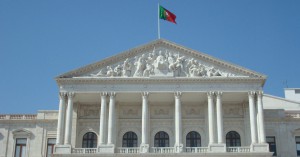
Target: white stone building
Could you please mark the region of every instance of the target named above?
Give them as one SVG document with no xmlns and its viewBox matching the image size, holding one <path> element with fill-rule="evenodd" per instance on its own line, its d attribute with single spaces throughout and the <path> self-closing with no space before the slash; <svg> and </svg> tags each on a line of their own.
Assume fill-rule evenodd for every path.
<svg viewBox="0 0 300 157">
<path fill-rule="evenodd" d="M 59 87 L 59 95 L 60 101 L 58 111 L 40 111 L 35 115 L 0 115 L 0 157 L 46 157 L 50 156 L 61 157 L 82 156 L 86 157 L 129 156 L 220 156 L 224 157 L 235 156 L 254 156 L 265 157 L 269 156 L 290 157 L 300 156 L 300 108 L 299 89 L 286 89 L 287 98 L 281 98 L 269 95 L 263 93 L 263 87 L 266 80 L 266 76 L 251 70 L 224 61 L 165 40 L 160 39 L 117 55 L 58 76 L 56 80 Z"/>
</svg>

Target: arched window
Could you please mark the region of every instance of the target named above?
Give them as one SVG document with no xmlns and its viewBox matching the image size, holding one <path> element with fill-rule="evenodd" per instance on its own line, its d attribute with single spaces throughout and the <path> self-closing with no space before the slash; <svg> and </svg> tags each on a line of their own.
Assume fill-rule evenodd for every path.
<svg viewBox="0 0 300 157">
<path fill-rule="evenodd" d="M 97 136 L 96 134 L 92 132 L 90 132 L 86 133 L 83 137 L 82 146 L 82 148 L 96 148 L 97 146 Z"/>
<path fill-rule="evenodd" d="M 195 131 L 192 131 L 188 133 L 186 137 L 186 147 L 201 147 L 201 137 L 199 133 Z"/>
<path fill-rule="evenodd" d="M 137 147 L 137 144 L 138 140 L 137 135 L 133 132 L 126 132 L 123 136 L 122 148 L 123 147 Z"/>
<path fill-rule="evenodd" d="M 162 131 L 161 131 L 157 133 L 156 132 L 154 143 L 154 147 L 169 147 L 169 136 L 166 132 Z"/>
<path fill-rule="evenodd" d="M 226 146 L 229 147 L 237 147 L 241 146 L 241 144 L 240 135 L 235 131 L 231 131 L 227 133 L 226 136 Z"/>
</svg>

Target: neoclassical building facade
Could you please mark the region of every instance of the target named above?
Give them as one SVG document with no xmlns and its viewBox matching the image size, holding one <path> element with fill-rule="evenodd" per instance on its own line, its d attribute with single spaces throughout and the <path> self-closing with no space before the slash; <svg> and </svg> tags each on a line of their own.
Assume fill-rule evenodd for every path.
<svg viewBox="0 0 300 157">
<path fill-rule="evenodd" d="M 59 157 L 84 156 L 90 157 L 123 156 L 249 156 L 265 157 L 270 156 L 292 157 L 300 155 L 300 100 L 292 100 L 285 98 L 280 98 L 263 93 L 263 87 L 267 77 L 262 74 L 179 45 L 163 39 L 159 39 L 147 44 L 121 53 L 117 55 L 66 73 L 55 78 L 59 88 L 59 98 L 58 111 L 40 111 L 35 115 L 0 115 L 0 157 L 46 157 L 50 156 Z"/>
</svg>

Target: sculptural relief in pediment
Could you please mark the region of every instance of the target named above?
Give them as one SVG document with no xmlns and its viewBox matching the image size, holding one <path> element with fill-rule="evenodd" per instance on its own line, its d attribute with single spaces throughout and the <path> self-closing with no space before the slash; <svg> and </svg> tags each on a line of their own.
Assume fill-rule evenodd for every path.
<svg viewBox="0 0 300 157">
<path fill-rule="evenodd" d="M 127 58 L 117 63 L 109 65 L 98 70 L 94 71 L 87 76 L 92 77 L 157 77 L 194 77 L 225 77 L 244 76 L 242 75 L 219 66 L 214 65 L 204 60 L 196 59 L 195 57 L 189 56 L 179 51 L 162 47 L 158 47 L 153 49 L 152 51 L 144 52 L 136 56 L 131 58 Z"/>
</svg>

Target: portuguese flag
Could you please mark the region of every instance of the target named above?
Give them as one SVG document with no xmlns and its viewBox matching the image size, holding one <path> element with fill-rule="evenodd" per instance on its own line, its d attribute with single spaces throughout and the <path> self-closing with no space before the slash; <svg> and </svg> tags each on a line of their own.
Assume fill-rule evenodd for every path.
<svg viewBox="0 0 300 157">
<path fill-rule="evenodd" d="M 159 6 L 159 18 L 165 20 L 167 20 L 168 21 L 176 24 L 175 18 L 176 20 L 176 15 L 171 12 L 163 7 L 161 6 Z"/>
</svg>

